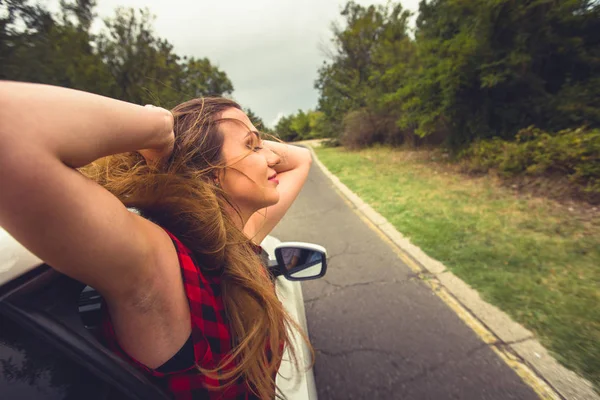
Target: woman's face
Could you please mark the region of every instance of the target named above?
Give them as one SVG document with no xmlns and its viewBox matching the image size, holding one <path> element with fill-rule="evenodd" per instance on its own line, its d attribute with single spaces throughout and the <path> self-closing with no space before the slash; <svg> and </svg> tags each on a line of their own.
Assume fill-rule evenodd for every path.
<svg viewBox="0 0 600 400">
<path fill-rule="evenodd" d="M 280 162 L 279 156 L 263 145 L 255 127 L 243 111 L 235 108 L 226 109 L 221 115 L 219 119 L 232 119 L 220 122 L 220 129 L 224 136 L 224 141 L 222 151 L 226 166 L 224 173 L 220 173 L 219 182 L 222 188 L 230 197 L 233 203 L 239 207 L 243 216 L 247 218 L 256 211 L 265 207 L 276 204 L 279 200 L 279 193 L 277 189 L 278 181 L 271 179 L 276 173 L 273 167 Z"/>
</svg>

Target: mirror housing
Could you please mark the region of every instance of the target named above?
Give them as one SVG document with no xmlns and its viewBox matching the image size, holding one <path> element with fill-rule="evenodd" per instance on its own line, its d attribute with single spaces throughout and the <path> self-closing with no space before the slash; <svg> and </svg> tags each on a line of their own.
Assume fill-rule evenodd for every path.
<svg viewBox="0 0 600 400">
<path fill-rule="evenodd" d="M 312 243 L 296 242 L 283 242 L 275 247 L 276 264 L 268 267 L 274 277 L 282 276 L 291 281 L 299 281 L 317 279 L 325 275 L 327 267 L 327 253 L 324 247 Z"/>
</svg>

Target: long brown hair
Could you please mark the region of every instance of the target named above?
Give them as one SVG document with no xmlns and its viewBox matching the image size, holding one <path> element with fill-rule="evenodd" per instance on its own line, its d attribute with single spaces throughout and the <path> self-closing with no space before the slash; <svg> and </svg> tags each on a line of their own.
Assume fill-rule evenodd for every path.
<svg viewBox="0 0 600 400">
<path fill-rule="evenodd" d="M 292 329 L 297 331 L 314 354 L 306 335 L 289 316 L 276 296 L 272 283 L 267 274 L 260 273 L 264 268 L 250 241 L 227 212 L 227 208 L 239 211 L 227 194 L 216 185 L 214 180 L 220 170 L 226 170 L 222 152 L 224 137 L 219 127 L 219 116 L 225 110 L 232 107 L 241 109 L 237 103 L 223 98 L 199 98 L 181 104 L 173 109 L 175 141 L 172 156 L 161 164 L 148 165 L 138 153 L 129 153 L 110 156 L 96 162 L 82 171 L 116 196 L 128 207 L 135 207 L 145 217 L 170 231 L 187 246 L 202 269 L 222 270 L 222 297 L 235 342 L 232 353 L 220 364 L 212 367 L 198 366 L 200 373 L 226 381 L 225 387 L 241 378 L 246 380 L 253 391 L 262 399 L 272 398 L 275 390 L 274 376 L 282 358 L 282 344 L 290 349 L 293 363 L 298 371 L 298 362 L 292 342 Z M 271 357 L 268 357 L 265 347 L 267 343 Z"/>
</svg>

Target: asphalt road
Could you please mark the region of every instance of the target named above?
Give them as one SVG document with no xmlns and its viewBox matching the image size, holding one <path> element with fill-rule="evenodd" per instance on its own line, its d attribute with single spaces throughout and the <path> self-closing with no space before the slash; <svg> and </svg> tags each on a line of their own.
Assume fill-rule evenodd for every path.
<svg viewBox="0 0 600 400">
<path fill-rule="evenodd" d="M 329 255 L 328 273 L 323 279 L 303 283 L 309 334 L 316 351 L 315 377 L 319 399 L 476 399 L 538 399 L 535 393 L 442 302 L 398 257 L 387 244 L 354 213 L 314 163 L 309 178 L 299 197 L 273 234 L 283 241 L 304 241 L 325 245 Z"/>
</svg>

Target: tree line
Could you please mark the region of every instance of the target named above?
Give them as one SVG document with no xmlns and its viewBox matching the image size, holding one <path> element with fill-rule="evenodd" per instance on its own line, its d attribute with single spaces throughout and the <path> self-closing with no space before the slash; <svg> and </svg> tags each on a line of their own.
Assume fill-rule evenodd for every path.
<svg viewBox="0 0 600 400">
<path fill-rule="evenodd" d="M 172 45 L 153 31 L 154 18 L 148 9 L 117 8 L 113 16 L 104 20 L 100 33 L 93 33 L 91 27 L 97 16 L 95 10 L 96 0 L 61 0 L 59 11 L 54 14 L 41 4 L 27 0 L 0 0 L 0 79 L 45 83 L 83 90 L 139 104 L 149 103 L 169 108 L 190 98 L 208 95 L 230 95 L 233 91 L 233 86 L 226 73 L 212 64 L 209 59 L 177 55 Z"/>
<path fill-rule="evenodd" d="M 328 137 L 352 150 L 376 144 L 447 147 L 469 172 L 485 172 L 493 168 L 505 176 L 526 175 L 549 176 L 567 180 L 577 195 L 594 202 L 600 202 L 600 0 L 421 0 L 414 33 L 409 30 L 410 13 L 398 3 L 364 6 L 349 0 L 341 12 L 343 24 L 333 26 L 333 40 L 327 59 L 319 69 L 315 87 L 320 91 L 317 109 L 318 122 L 307 130 L 302 111 L 282 119 L 275 129 L 286 139 Z"/>
<path fill-rule="evenodd" d="M 350 0 L 342 10 L 343 24 L 334 26 L 332 44 L 327 59 L 319 70 L 315 85 L 320 95 L 317 109 L 321 119 L 311 136 L 340 138 L 351 147 L 378 143 L 401 144 L 442 143 L 457 149 L 478 139 L 499 138 L 513 140 L 519 131 L 532 125 L 551 132 L 581 126 L 600 127 L 600 2 L 594 0 L 421 0 L 414 35 L 409 30 L 410 13 L 399 2 L 380 5 L 362 6 Z M 283 119 L 282 129 L 291 124 Z"/>
</svg>

